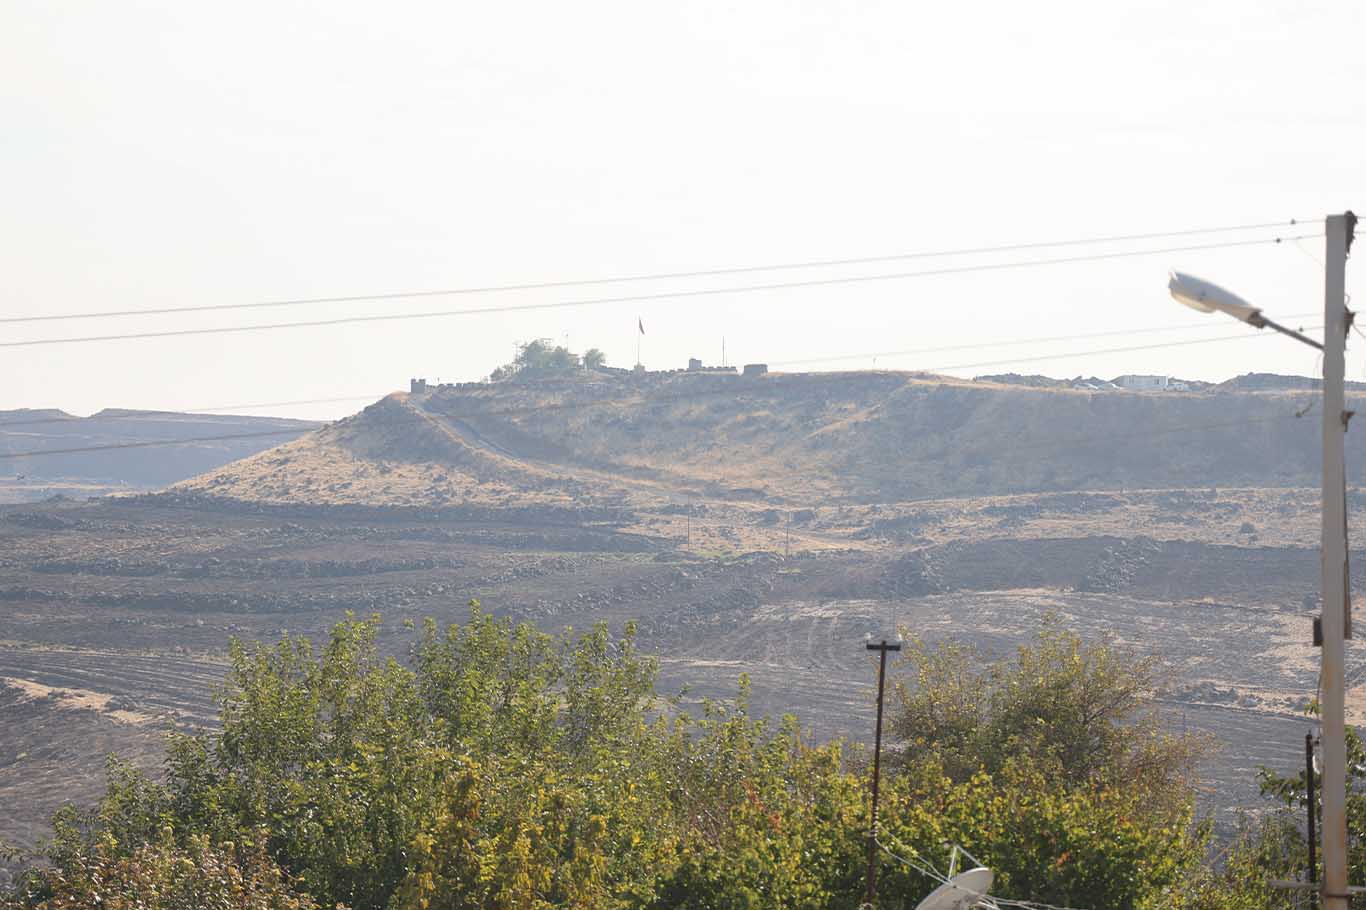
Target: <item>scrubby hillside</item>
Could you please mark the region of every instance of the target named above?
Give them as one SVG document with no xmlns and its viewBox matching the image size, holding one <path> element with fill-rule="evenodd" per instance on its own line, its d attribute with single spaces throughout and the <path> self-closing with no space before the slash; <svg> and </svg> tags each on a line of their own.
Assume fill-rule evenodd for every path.
<svg viewBox="0 0 1366 910">
<path fill-rule="evenodd" d="M 679 374 L 493 385 L 388 397 L 345 421 L 182 484 L 180 490 L 254 501 L 412 505 L 551 503 L 647 505 L 689 497 L 713 501 L 784 506 L 887 503 L 936 498 L 1093 489 L 1316 485 L 1318 413 L 1297 417 L 1311 399 L 1295 393 L 1124 393 L 1032 388 L 901 373 L 775 374 L 757 378 Z M 1365 461 L 1359 451 L 1348 456 L 1350 476 Z"/>
</svg>

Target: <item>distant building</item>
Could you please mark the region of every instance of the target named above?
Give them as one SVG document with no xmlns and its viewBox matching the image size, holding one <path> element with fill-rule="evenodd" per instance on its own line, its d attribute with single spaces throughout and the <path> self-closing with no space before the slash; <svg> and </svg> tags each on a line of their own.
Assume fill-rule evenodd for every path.
<svg viewBox="0 0 1366 910">
<path fill-rule="evenodd" d="M 1114 384 L 1125 390 L 1136 391 L 1165 390 L 1170 389 L 1170 376 L 1127 374 L 1118 377 L 1114 380 Z"/>
<path fill-rule="evenodd" d="M 718 374 L 734 374 L 738 372 L 736 368 L 732 366 L 705 366 L 699 358 L 689 358 L 687 368 L 682 372 L 693 373 Z M 680 372 L 675 370 L 670 372 Z"/>
<path fill-rule="evenodd" d="M 426 393 L 428 389 L 426 378 L 419 379 L 415 378 L 410 380 L 410 394 L 421 394 Z"/>
<path fill-rule="evenodd" d="M 757 376 L 766 374 L 768 371 L 768 364 L 763 364 L 756 363 L 743 365 L 743 376 Z"/>
</svg>

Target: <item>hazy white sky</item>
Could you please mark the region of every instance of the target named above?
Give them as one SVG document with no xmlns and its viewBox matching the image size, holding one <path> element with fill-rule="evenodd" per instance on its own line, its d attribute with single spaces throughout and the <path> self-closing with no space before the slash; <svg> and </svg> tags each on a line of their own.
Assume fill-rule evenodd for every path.
<svg viewBox="0 0 1366 910">
<path fill-rule="evenodd" d="M 11 316 L 403 291 L 882 254 L 1306 218 L 1366 205 L 1366 7 L 1358 2 L 941 3 L 821 2 L 357 3 L 4 0 L 0 5 L 0 315 Z M 4 349 L 0 407 L 199 407 L 379 393 L 406 386 L 409 376 L 475 380 L 510 355 L 514 341 L 549 335 L 603 348 L 616 365 L 634 361 L 637 313 L 645 322 L 644 359 L 650 367 L 681 366 L 689 355 L 717 362 L 724 335 L 731 362 L 787 360 L 1159 326 L 1206 325 L 1194 331 L 878 359 L 878 367 L 929 368 L 1066 352 L 1057 360 L 949 370 L 960 375 L 1011 370 L 1066 375 L 1147 371 L 1218 380 L 1248 370 L 1312 373 L 1313 352 L 1273 337 L 1084 357 L 1081 350 L 1237 333 L 1240 328 L 1183 310 L 1164 293 L 1166 269 L 1178 266 L 1227 285 L 1276 314 L 1321 312 L 1321 238 L 1294 246 L 1246 248 L 824 288 L 263 333 Z M 433 310 L 1077 254 L 1072 249 L 816 271 L 541 292 L 4 326 L 7 340 Z M 338 416 L 356 404 L 269 410 L 296 416 Z M 1366 376 L 1366 343 L 1353 338 L 1348 375 Z M 1366 301 L 1366 265 L 1360 253 L 1347 282 Z M 1181 245 L 1221 238 L 1173 238 L 1123 248 Z"/>
</svg>

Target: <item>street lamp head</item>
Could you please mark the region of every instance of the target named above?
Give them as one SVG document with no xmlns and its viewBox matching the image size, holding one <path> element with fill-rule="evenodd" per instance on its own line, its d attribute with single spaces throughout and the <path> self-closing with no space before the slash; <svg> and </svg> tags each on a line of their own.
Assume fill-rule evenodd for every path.
<svg viewBox="0 0 1366 910">
<path fill-rule="evenodd" d="M 1259 308 L 1253 306 L 1237 295 L 1217 285 L 1186 273 L 1172 270 L 1168 287 L 1171 294 L 1178 302 L 1204 313 L 1223 312 L 1241 321 L 1260 328 L 1266 324 Z"/>
</svg>

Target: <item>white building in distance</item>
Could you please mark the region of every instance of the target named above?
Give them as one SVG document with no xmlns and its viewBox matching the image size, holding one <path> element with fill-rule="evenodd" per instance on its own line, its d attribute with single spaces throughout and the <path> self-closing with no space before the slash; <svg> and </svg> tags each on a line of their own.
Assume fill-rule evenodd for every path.
<svg viewBox="0 0 1366 910">
<path fill-rule="evenodd" d="M 1127 374 L 1118 377 L 1113 380 L 1114 384 L 1125 390 L 1137 391 L 1168 390 L 1171 386 L 1170 376 Z"/>
</svg>

